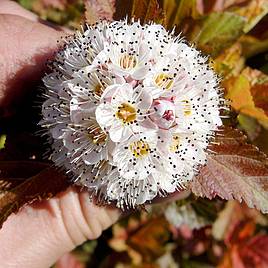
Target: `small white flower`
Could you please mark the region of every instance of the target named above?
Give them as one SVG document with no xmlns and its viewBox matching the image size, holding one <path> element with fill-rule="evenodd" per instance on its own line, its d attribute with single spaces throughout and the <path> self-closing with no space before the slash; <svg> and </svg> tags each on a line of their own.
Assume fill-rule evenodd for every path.
<svg viewBox="0 0 268 268">
<path fill-rule="evenodd" d="M 191 230 L 195 229 L 199 229 L 209 224 L 210 224 L 210 222 L 196 213 L 196 212 L 191 205 L 192 204 L 187 204 L 179 206 L 174 202 L 169 204 L 164 213 L 167 220 L 173 225 L 178 228 L 182 226 L 183 225 L 187 225 Z"/>
<path fill-rule="evenodd" d="M 159 61 L 152 66 L 150 71 L 145 78 L 144 81 L 145 88 L 150 91 L 154 98 L 165 97 L 170 97 L 178 95 L 183 89 L 187 87 L 187 85 L 190 81 L 189 82 L 189 77 L 186 73 L 185 68 L 183 68 L 181 63 L 179 59 L 174 57 L 170 56 L 168 57 L 160 58 Z"/>
<path fill-rule="evenodd" d="M 146 124 L 149 120 L 149 109 L 152 103 L 152 96 L 145 91 L 143 89 L 141 86 L 136 86 L 134 90 L 130 83 L 126 83 L 122 85 L 116 84 L 108 87 L 102 96 L 101 102 L 96 111 L 96 118 L 101 127 L 106 131 L 108 131 L 111 139 L 115 142 L 125 141 L 128 138 L 135 133 L 139 133 L 143 131 L 145 127 L 141 126 Z M 147 126 L 150 127 L 150 124 Z"/>
<path fill-rule="evenodd" d="M 125 178 L 134 177 L 138 180 L 143 180 L 155 170 L 164 170 L 164 164 L 159 151 L 158 152 L 157 143 L 158 143 L 157 132 L 148 130 L 145 133 L 132 135 L 129 139 L 124 142 L 120 142 L 115 148 L 113 155 L 113 160 L 114 164 L 118 167 L 119 173 Z"/>
<path fill-rule="evenodd" d="M 123 208 L 133 207 L 151 200 L 158 195 L 162 196 L 183 188 L 193 177 L 201 165 L 205 164 L 207 156 L 206 148 L 221 124 L 220 110 L 223 106 L 222 93 L 218 86 L 218 79 L 207 63 L 207 58 L 202 56 L 196 49 L 190 46 L 183 40 L 166 31 L 163 26 L 154 23 L 142 25 L 138 22 L 124 20 L 112 22 L 101 22 L 91 26 L 87 25 L 72 38 L 68 38 L 64 47 L 57 53 L 55 61 L 50 64 L 52 72 L 43 78 L 46 89 L 45 98 L 42 108 L 43 119 L 40 123 L 47 131 L 53 152 L 51 158 L 57 167 L 63 167 L 76 183 L 88 187 L 90 192 L 109 202 L 116 202 L 117 206 Z"/>
</svg>

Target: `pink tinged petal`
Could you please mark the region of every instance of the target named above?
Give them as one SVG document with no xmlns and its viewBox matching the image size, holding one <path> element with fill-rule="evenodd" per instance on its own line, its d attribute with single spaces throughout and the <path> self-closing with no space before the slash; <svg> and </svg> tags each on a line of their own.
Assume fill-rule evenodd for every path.
<svg viewBox="0 0 268 268">
<path fill-rule="evenodd" d="M 106 51 L 104 50 L 102 50 L 95 58 L 92 63 L 92 65 L 95 69 L 96 66 L 99 66 L 105 63 L 109 58 Z"/>
<path fill-rule="evenodd" d="M 78 109 L 80 110 L 74 110 L 70 112 L 70 116 L 71 120 L 74 124 L 80 124 L 85 120 L 91 119 L 95 117 L 94 113 L 92 113 L 92 110 L 82 110 Z"/>
<path fill-rule="evenodd" d="M 101 103 L 97 108 L 95 113 L 96 119 L 99 124 L 102 128 L 105 128 L 111 126 L 113 123 L 114 119 L 113 115 L 114 113 L 113 109 L 110 104 L 105 104 Z"/>
<path fill-rule="evenodd" d="M 188 75 L 180 75 L 175 81 L 173 86 L 173 90 L 175 95 L 180 94 L 185 91 L 185 89 L 187 86 L 189 79 L 187 76 Z"/>
<path fill-rule="evenodd" d="M 120 143 L 118 144 L 117 144 L 113 152 L 112 151 L 113 159 L 114 163 L 116 163 L 116 165 L 121 164 L 125 165 L 131 156 L 130 151 L 129 149 L 125 149 L 124 147 L 126 146 L 128 147 L 126 143 L 124 144 Z"/>
<path fill-rule="evenodd" d="M 56 110 L 57 109 L 53 109 L 54 106 L 58 107 L 59 105 L 58 101 L 53 99 L 49 99 L 45 101 L 42 106 L 42 111 L 43 117 L 47 119 L 47 120 L 51 120 L 55 121 L 54 119 L 61 116 L 61 112 Z"/>
<path fill-rule="evenodd" d="M 76 123 L 80 123 L 84 120 L 83 119 L 95 118 L 95 111 L 97 106 L 91 101 L 85 101 L 78 103 L 80 102 L 76 99 L 74 97 L 71 101 L 72 104 L 70 106 L 70 117 L 72 122 Z"/>
<path fill-rule="evenodd" d="M 113 142 L 122 142 L 127 140 L 132 134 L 131 128 L 128 126 L 124 126 L 121 122 L 117 121 L 115 121 L 111 127 L 109 131 L 109 133 L 110 137 Z"/>
<path fill-rule="evenodd" d="M 157 124 L 156 124 L 148 117 L 149 118 L 147 118 L 142 117 L 137 119 L 140 119 L 139 124 L 138 126 L 134 125 L 132 127 L 134 132 L 135 132 L 139 133 L 144 132 L 146 133 L 149 129 L 153 130 L 157 130 L 158 128 Z"/>
<path fill-rule="evenodd" d="M 131 80 L 127 83 L 129 84 L 134 88 L 136 86 L 138 82 L 138 80 L 133 80 L 132 78 L 128 79 Z"/>
<path fill-rule="evenodd" d="M 155 112 L 150 116 L 153 122 L 159 126 L 159 128 L 166 129 L 168 129 L 174 125 L 175 121 L 175 114 L 176 116 L 175 106 L 173 102 L 167 99 L 166 99 L 160 98 L 162 99 L 158 99 L 154 100 L 153 104 L 153 108 Z"/>
<path fill-rule="evenodd" d="M 174 179 L 171 174 L 162 172 L 161 173 L 159 172 L 160 173 L 155 173 L 152 175 L 155 179 L 158 184 L 159 189 L 163 190 L 168 193 L 172 193 L 172 192 L 176 191 L 177 188 Z"/>
<path fill-rule="evenodd" d="M 154 181 L 151 180 L 150 176 L 144 181 L 140 181 L 139 184 L 140 189 L 144 190 L 143 191 L 143 193 L 141 190 L 137 198 L 136 204 L 139 205 L 139 204 L 143 204 L 147 201 L 149 201 L 156 197 L 157 193 L 157 189 Z M 145 188 L 144 185 L 149 181 L 152 186 L 148 188 Z"/>
<path fill-rule="evenodd" d="M 115 83 L 118 84 L 122 84 L 126 83 L 126 81 L 122 76 L 116 75 L 115 76 Z"/>
<path fill-rule="evenodd" d="M 113 63 L 109 63 L 108 66 L 108 68 L 110 71 L 111 72 L 118 76 L 126 76 L 130 74 L 131 72 L 131 71 L 123 69 L 119 66 Z"/>
<path fill-rule="evenodd" d="M 116 85 L 111 85 L 105 88 L 104 92 L 103 92 L 101 97 L 101 101 L 106 101 L 110 102 L 111 99 L 113 95 L 117 90 L 117 88 L 121 85 L 117 84 L 114 84 Z"/>
<path fill-rule="evenodd" d="M 161 96 L 163 93 L 163 89 L 156 87 L 149 87 L 151 88 L 146 89 L 150 91 L 154 99 L 161 97 Z"/>
<path fill-rule="evenodd" d="M 119 104 L 125 103 L 132 100 L 133 98 L 133 89 L 131 85 L 126 83 L 127 84 L 119 85 L 118 85 L 117 89 L 114 93 L 112 97 L 111 104 L 114 105 L 121 105 Z"/>
<path fill-rule="evenodd" d="M 101 160 L 107 159 L 107 153 L 108 153 L 106 149 L 104 148 L 100 148 L 102 149 L 101 151 L 97 151 L 98 147 L 96 145 L 95 150 L 93 150 L 89 153 L 83 155 L 82 157 L 85 163 L 85 164 L 90 165 L 98 163 Z"/>
<path fill-rule="evenodd" d="M 112 159 L 115 148 L 116 148 L 116 144 L 112 141 L 109 139 L 108 139 L 107 143 L 108 159 L 111 165 L 113 165 L 113 161 Z"/>
<path fill-rule="evenodd" d="M 119 184 L 119 178 L 117 182 L 117 180 L 112 180 L 107 186 L 107 195 L 110 199 L 114 200 L 118 200 L 121 196 L 121 190 Z M 117 174 L 110 174 L 110 177 L 115 176 L 117 175 L 118 177 L 121 175 Z"/>
<path fill-rule="evenodd" d="M 69 150 L 74 150 L 72 149 L 76 148 L 75 139 L 76 139 L 80 136 L 77 134 L 73 135 L 73 132 L 69 131 L 65 131 L 63 137 L 63 145 Z"/>
<path fill-rule="evenodd" d="M 56 126 L 51 129 L 51 134 L 54 139 L 61 139 L 63 137 L 65 128 L 66 128 L 66 124 L 64 123 L 58 123 Z"/>
<path fill-rule="evenodd" d="M 75 73 L 74 73 L 73 77 L 82 77 L 86 74 L 92 73 L 97 70 L 96 66 L 92 65 L 88 65 L 84 67 L 79 70 L 79 72 Z"/>
<path fill-rule="evenodd" d="M 135 89 L 135 95 L 137 104 L 137 108 L 144 110 L 148 110 L 151 106 L 153 102 L 153 99 L 152 94 L 151 94 L 145 90 L 140 86 Z"/>
<path fill-rule="evenodd" d="M 140 193 L 137 198 L 136 203 L 138 205 L 143 204 L 147 201 L 152 200 L 156 195 L 157 194 L 153 195 L 149 193 L 149 189 L 145 189 L 144 192 L 140 192 Z"/>
<path fill-rule="evenodd" d="M 132 74 L 131 73 L 132 78 L 136 80 L 140 80 L 144 78 L 147 74 L 150 68 L 151 67 L 147 64 L 148 65 L 142 65 L 136 68 Z"/>
</svg>

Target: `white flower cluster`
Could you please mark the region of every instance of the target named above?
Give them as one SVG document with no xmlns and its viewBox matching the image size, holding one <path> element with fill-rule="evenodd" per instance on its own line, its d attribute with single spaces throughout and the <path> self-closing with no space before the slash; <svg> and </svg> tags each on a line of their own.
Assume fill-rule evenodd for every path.
<svg viewBox="0 0 268 268">
<path fill-rule="evenodd" d="M 191 204 L 186 204 L 179 206 L 174 202 L 171 202 L 166 208 L 164 214 L 166 218 L 169 222 L 171 224 L 175 227 L 178 228 L 184 225 L 188 226 L 191 230 L 195 229 L 199 229 L 209 224 L 212 224 L 208 220 L 203 217 L 199 216 L 194 209 Z"/>
<path fill-rule="evenodd" d="M 166 31 L 163 26 L 154 23 L 142 25 L 138 22 L 129 23 L 125 21 L 101 22 L 94 25 L 88 25 L 67 42 L 61 51 L 57 53 L 55 61 L 51 65 L 52 72 L 43 78 L 46 89 L 46 99 L 42 107 L 43 120 L 41 124 L 48 129 L 53 149 L 52 158 L 57 167 L 63 167 L 75 178 L 78 183 L 84 185 L 107 201 L 116 201 L 118 207 L 134 207 L 154 198 L 158 195 L 162 196 L 182 188 L 186 182 L 192 179 L 199 166 L 206 163 L 206 149 L 212 136 L 222 123 L 219 113 L 222 103 L 221 93 L 216 76 L 207 64 L 207 58 L 202 56 L 196 49 L 190 46 L 183 40 Z"/>
</svg>

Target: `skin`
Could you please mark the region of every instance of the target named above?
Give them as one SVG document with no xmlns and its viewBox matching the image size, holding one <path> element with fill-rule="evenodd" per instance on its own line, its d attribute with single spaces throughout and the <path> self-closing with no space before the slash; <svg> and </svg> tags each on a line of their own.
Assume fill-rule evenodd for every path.
<svg viewBox="0 0 268 268">
<path fill-rule="evenodd" d="M 109 227 L 119 219 L 121 213 L 118 209 L 112 208 L 97 207 L 93 203 L 89 202 L 88 193 L 79 191 L 71 186 L 68 190 L 49 200 L 36 203 L 30 206 L 26 206 L 17 213 L 10 216 L 0 231 L 0 259 L 1 267 L 9 268 L 10 267 L 35 268 L 49 267 L 58 260 L 61 256 L 70 251 L 88 239 L 97 239 L 103 231 Z M 15 108 L 20 99 L 44 74 L 46 60 L 51 58 L 57 47 L 57 41 L 65 34 L 62 28 L 57 28 L 39 21 L 37 16 L 19 6 L 15 2 L 0 0 L 0 40 L 6 40 L 0 43 L 0 116 L 7 117 L 13 114 Z M 177 199 L 184 198 L 189 192 L 183 192 L 172 197 Z"/>
<path fill-rule="evenodd" d="M 117 221 L 121 213 L 118 209 L 98 207 L 91 203 L 86 192 L 78 193 L 73 187 L 65 192 L 50 200 L 37 203 L 31 206 L 26 206 L 16 214 L 9 217 L 0 231 L 0 253 L 1 267 L 49 267 L 60 257 L 88 239 L 96 239 L 107 228 Z M 37 16 L 22 8 L 14 2 L 0 0 L 0 40 L 6 40 L 0 43 L 0 109 L 3 116 L 9 116 L 20 99 L 32 86 L 34 82 L 40 79 L 44 73 L 46 60 L 52 56 L 57 47 L 57 42 L 65 33 L 38 22 Z"/>
</svg>

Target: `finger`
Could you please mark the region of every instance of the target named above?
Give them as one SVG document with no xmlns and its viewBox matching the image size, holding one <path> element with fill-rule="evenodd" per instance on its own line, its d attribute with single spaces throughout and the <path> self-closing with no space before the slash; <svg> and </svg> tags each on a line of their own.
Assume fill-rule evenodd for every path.
<svg viewBox="0 0 268 268">
<path fill-rule="evenodd" d="M 45 71 L 45 64 L 48 59 L 52 57 L 57 48 L 57 41 L 62 37 L 63 33 L 41 24 L 29 20 L 16 15 L 2 15 L 0 17 L 0 41 L 0 107 L 2 110 L 2 117 L 4 112 L 9 110 L 10 107 L 15 107 L 22 102 L 24 94 L 37 86 L 41 77 Z"/>
<path fill-rule="evenodd" d="M 17 3 L 10 0 L 1 0 L 0 5 L 0 14 L 5 14 L 21 16 L 21 17 L 25 18 L 34 22 L 38 22 L 45 25 L 50 27 L 58 31 L 63 31 L 67 33 L 72 34 L 72 31 L 69 29 L 63 26 L 57 25 L 51 22 L 44 20 L 39 17 L 34 13 L 29 11 L 30 10 L 25 9 Z"/>
<path fill-rule="evenodd" d="M 38 16 L 35 14 L 23 8 L 18 4 L 15 2 L 8 0 L 1 0 L 0 3 L 0 14 L 6 14 L 17 15 L 25 18 L 32 21 L 38 21 Z"/>
<path fill-rule="evenodd" d="M 119 218 L 120 214 L 119 210 L 110 208 L 98 207 L 89 201 L 88 193 L 79 193 L 73 189 L 70 189 L 60 196 L 33 206 L 28 206 L 24 208 L 18 213 L 9 217 L 0 231 L 0 251 L 1 267 L 19 267 L 36 268 L 49 267 L 56 262 L 59 257 L 68 252 L 88 239 L 95 239 L 100 236 L 103 230 L 109 227 Z"/>
</svg>

